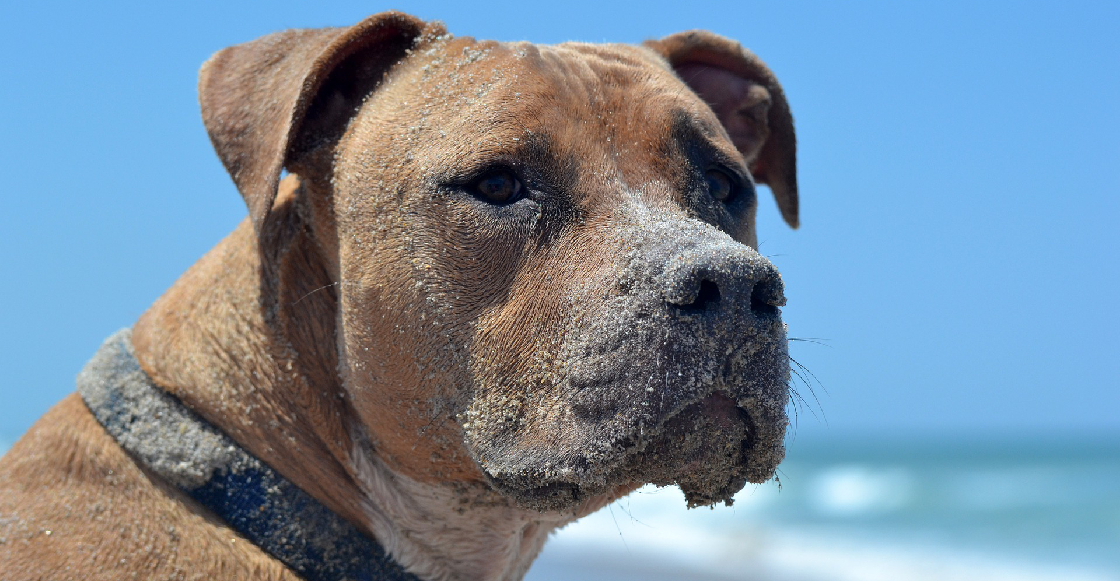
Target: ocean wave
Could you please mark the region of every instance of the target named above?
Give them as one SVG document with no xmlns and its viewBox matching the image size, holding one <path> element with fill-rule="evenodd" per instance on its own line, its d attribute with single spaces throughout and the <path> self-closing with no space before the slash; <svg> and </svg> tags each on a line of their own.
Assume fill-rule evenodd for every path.
<svg viewBox="0 0 1120 581">
<path fill-rule="evenodd" d="M 851 532 L 838 527 L 786 526 L 768 522 L 752 522 L 758 511 L 773 501 L 773 492 L 763 487 L 740 495 L 733 508 L 687 510 L 679 490 L 647 488 L 556 533 L 526 581 L 550 581 L 554 579 L 656 579 L 685 578 L 710 581 L 741 579 L 776 581 L 948 581 L 1120 581 L 1120 571 L 1005 555 L 979 549 L 965 549 L 911 539 L 902 540 Z M 824 487 L 823 498 L 846 510 L 854 506 L 864 506 L 866 490 L 898 485 L 898 474 L 843 469 L 824 473 L 816 486 Z"/>
</svg>

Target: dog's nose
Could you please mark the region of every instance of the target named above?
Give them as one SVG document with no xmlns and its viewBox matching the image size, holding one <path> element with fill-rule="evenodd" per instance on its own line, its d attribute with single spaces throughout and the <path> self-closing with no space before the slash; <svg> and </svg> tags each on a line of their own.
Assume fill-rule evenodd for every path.
<svg viewBox="0 0 1120 581">
<path fill-rule="evenodd" d="M 771 263 L 749 247 L 731 242 L 694 246 L 686 249 L 670 260 L 663 275 L 662 286 L 665 303 L 683 312 L 700 312 L 704 311 L 723 312 L 748 310 L 756 316 L 765 317 L 778 315 L 778 307 L 785 305 L 783 285 L 777 270 Z"/>
</svg>

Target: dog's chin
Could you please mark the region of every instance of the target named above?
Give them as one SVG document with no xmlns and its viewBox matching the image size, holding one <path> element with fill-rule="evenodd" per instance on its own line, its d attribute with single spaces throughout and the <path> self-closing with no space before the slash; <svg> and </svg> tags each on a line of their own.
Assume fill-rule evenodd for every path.
<svg viewBox="0 0 1120 581">
<path fill-rule="evenodd" d="M 604 456 L 599 454 L 593 463 L 584 457 L 560 469 L 504 471 L 495 474 L 487 470 L 492 485 L 522 507 L 540 511 L 577 512 L 597 497 L 607 502 L 646 483 L 661 486 L 679 485 L 690 508 L 721 503 L 732 505 L 733 496 L 749 482 L 761 483 L 771 478 L 784 453 L 781 435 L 760 433 L 748 413 L 726 394 L 717 392 L 687 406 L 658 425 L 644 428 L 641 433 L 613 447 L 616 453 Z"/>
</svg>

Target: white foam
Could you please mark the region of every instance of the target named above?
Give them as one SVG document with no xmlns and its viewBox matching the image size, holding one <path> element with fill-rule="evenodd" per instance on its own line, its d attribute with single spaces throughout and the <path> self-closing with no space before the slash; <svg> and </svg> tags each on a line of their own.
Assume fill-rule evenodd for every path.
<svg viewBox="0 0 1120 581">
<path fill-rule="evenodd" d="M 903 508 L 909 503 L 913 495 L 913 479 L 905 470 L 897 468 L 875 468 L 859 465 L 843 465 L 826 469 L 816 476 L 810 487 L 811 501 L 814 507 L 825 514 L 849 515 L 874 512 L 884 512 Z"/>
</svg>

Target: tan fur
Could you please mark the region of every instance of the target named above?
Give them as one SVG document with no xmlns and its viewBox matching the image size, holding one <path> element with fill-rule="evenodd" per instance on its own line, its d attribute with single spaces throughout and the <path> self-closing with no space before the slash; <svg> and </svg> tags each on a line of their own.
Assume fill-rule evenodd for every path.
<svg viewBox="0 0 1120 581">
<path fill-rule="evenodd" d="M 200 83 L 203 116 L 214 145 L 248 204 L 250 217 L 182 276 L 133 326 L 135 357 L 154 381 L 332 510 L 377 538 L 399 562 L 426 579 L 519 580 L 551 531 L 649 482 L 676 476 L 644 468 L 642 453 L 663 444 L 625 438 L 633 397 L 600 401 L 570 387 L 584 353 L 615 341 L 613 334 L 581 339 L 581 331 L 603 328 L 604 302 L 628 298 L 628 279 L 652 248 L 694 243 L 733 250 L 736 262 L 717 273 L 723 301 L 778 306 L 784 301 L 776 271 L 748 247 L 755 245 L 753 196 L 726 208 L 699 197 L 687 140 L 702 142 L 720 159 L 770 185 L 790 226 L 798 225 L 792 118 L 780 86 L 760 61 L 729 40 L 695 31 L 634 46 L 502 44 L 447 36 L 441 26 L 386 12 L 350 28 L 289 31 L 220 52 L 204 65 Z M 102 429 L 75 395 L 44 416 L 0 461 L 0 567 L 5 579 L 183 578 L 290 579 L 296 576 L 127 456 Z M 787 368 L 780 317 L 760 314 L 749 326 L 712 331 L 682 315 L 663 330 L 696 360 L 729 375 L 715 380 L 694 364 L 696 377 L 682 377 L 677 407 L 641 412 L 651 430 L 692 432 L 710 424 L 720 438 L 748 432 L 778 449 L 751 449 L 751 470 L 731 473 L 729 483 L 768 477 L 779 460 Z M 494 209 L 448 186 L 496 160 L 540 173 L 535 183 L 559 184 L 548 202 Z M 541 457 L 540 470 L 574 495 L 541 500 L 515 491 Z M 568 462 L 583 452 L 603 465 L 573 476 Z M 654 231 L 696 233 L 685 241 L 649 237 Z M 683 279 L 655 260 L 652 278 Z M 715 465 L 718 453 L 702 446 L 688 452 Z M 623 351 L 660 357 L 657 343 Z M 704 503 L 728 499 L 728 490 L 718 488 Z"/>
<path fill-rule="evenodd" d="M 51 579 L 80 579 L 116 581 L 134 574 L 139 578 L 196 580 L 241 579 L 297 580 L 297 576 L 208 514 L 182 493 L 143 469 L 101 428 L 75 393 L 55 406 L 5 454 L 0 479 L 0 576 L 12 580 Z"/>
</svg>

